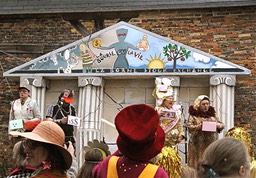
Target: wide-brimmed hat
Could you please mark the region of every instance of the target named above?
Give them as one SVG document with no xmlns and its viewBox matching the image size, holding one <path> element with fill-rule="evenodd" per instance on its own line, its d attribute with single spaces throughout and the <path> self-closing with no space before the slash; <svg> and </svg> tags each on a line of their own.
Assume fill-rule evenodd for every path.
<svg viewBox="0 0 256 178">
<path fill-rule="evenodd" d="M 163 130 L 159 124 L 159 115 L 155 109 L 145 104 L 137 104 L 126 107 L 122 110 L 116 115 L 115 120 L 115 124 L 118 131 L 119 135 L 117 139 L 117 146 L 121 153 L 127 157 L 132 160 L 139 161 L 147 161 L 156 156 L 161 150 L 163 146 L 165 138 L 165 134 Z"/>
<path fill-rule="evenodd" d="M 54 145 L 60 152 L 65 162 L 65 168 L 68 169 L 69 169 L 72 163 L 72 157 L 68 150 L 64 148 L 65 135 L 63 131 L 59 125 L 51 121 L 43 121 L 39 124 L 38 124 L 32 132 L 27 132 L 21 133 L 16 131 L 10 132 L 8 133 L 14 136 L 19 136 L 32 140 L 49 144 Z"/>
</svg>

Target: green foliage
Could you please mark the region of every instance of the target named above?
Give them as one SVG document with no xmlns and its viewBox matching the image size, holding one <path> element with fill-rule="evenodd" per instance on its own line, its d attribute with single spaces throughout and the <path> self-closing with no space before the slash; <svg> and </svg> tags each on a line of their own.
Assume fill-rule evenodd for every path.
<svg viewBox="0 0 256 178">
<path fill-rule="evenodd" d="M 163 47 L 163 51 L 164 55 L 168 58 L 169 61 L 173 60 L 175 61 L 179 59 L 182 61 L 186 61 L 184 60 L 187 59 L 190 55 L 191 57 L 191 51 L 189 51 L 185 48 L 177 45 L 176 44 L 174 45 L 170 44 Z"/>
</svg>

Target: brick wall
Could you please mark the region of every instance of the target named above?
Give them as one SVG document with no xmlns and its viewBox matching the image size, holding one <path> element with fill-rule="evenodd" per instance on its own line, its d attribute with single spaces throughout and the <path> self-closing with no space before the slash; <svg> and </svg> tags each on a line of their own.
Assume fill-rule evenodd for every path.
<svg viewBox="0 0 256 178">
<path fill-rule="evenodd" d="M 255 47 L 256 37 L 256 12 L 255 7 L 240 7 L 220 9 L 173 10 L 142 12 L 138 19 L 131 19 L 129 23 L 166 37 L 167 37 L 216 56 L 244 67 L 250 69 L 252 74 L 249 76 L 238 76 L 235 91 L 235 122 L 247 128 L 254 137 L 253 141 L 256 143 L 256 124 L 253 124 L 256 119 L 256 87 L 255 83 L 256 65 Z M 58 17 L 54 16 L 41 19 L 25 19 L 21 20 L 11 19 L 0 20 L 0 34 L 1 44 L 43 44 L 43 54 L 68 44 L 82 38 L 82 37 L 69 23 Z M 0 176 L 4 177 L 6 169 L 9 174 L 8 166 L 10 168 L 11 147 L 8 143 L 7 134 L 8 117 L 10 106 L 10 101 L 18 96 L 17 90 L 19 82 L 17 78 L 3 78 L 1 74 L 0 97 L 1 102 L 0 123 Z M 37 57 L 43 55 L 41 54 L 11 54 L 7 55 L 5 51 L 0 54 L 1 73 Z M 113 25 L 117 20 L 106 21 L 106 26 Z M 83 23 L 87 25 L 91 31 L 92 23 L 88 21 Z"/>
</svg>

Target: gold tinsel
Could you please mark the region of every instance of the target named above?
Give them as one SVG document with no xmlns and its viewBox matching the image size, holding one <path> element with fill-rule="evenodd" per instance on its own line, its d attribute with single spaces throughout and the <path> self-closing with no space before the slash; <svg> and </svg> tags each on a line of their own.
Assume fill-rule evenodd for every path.
<svg viewBox="0 0 256 178">
<path fill-rule="evenodd" d="M 240 127 L 234 127 L 230 129 L 229 129 L 225 136 L 228 137 L 232 137 L 242 142 L 244 142 L 248 150 L 249 156 L 251 157 L 250 174 L 250 178 L 255 178 L 256 176 L 256 162 L 254 158 L 254 150 L 253 152 L 254 147 L 252 143 L 251 137 L 250 135 L 244 128 Z"/>
<path fill-rule="evenodd" d="M 166 146 L 162 148 L 161 153 L 159 153 L 156 163 L 156 165 L 158 165 L 162 167 L 168 174 L 170 178 L 180 178 L 181 174 L 182 167 L 181 158 L 176 150 L 171 147 Z"/>
<path fill-rule="evenodd" d="M 236 139 L 242 142 L 244 142 L 248 150 L 249 155 L 253 161 L 254 159 L 253 145 L 252 143 L 250 134 L 243 128 L 241 127 L 234 127 L 230 129 L 229 129 L 225 136 L 226 137 L 231 137 Z"/>
</svg>

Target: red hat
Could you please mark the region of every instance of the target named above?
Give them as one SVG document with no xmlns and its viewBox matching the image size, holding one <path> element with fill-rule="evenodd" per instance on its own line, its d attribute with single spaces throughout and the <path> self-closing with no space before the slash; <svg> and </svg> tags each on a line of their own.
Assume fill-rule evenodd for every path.
<svg viewBox="0 0 256 178">
<path fill-rule="evenodd" d="M 136 105 L 132 105 L 125 108 L 118 113 L 115 119 L 115 124 L 118 131 L 119 135 L 117 139 L 117 145 L 121 153 L 128 157 L 129 159 L 137 161 L 147 161 L 156 156 L 161 150 L 163 146 L 165 139 L 165 134 L 163 130 L 159 124 L 159 115 L 155 109 L 145 104 L 138 104 Z"/>
</svg>

